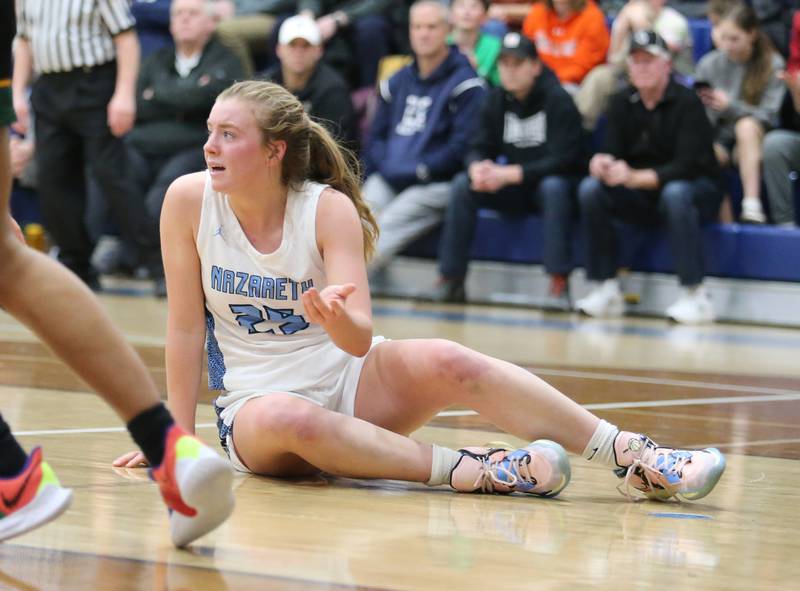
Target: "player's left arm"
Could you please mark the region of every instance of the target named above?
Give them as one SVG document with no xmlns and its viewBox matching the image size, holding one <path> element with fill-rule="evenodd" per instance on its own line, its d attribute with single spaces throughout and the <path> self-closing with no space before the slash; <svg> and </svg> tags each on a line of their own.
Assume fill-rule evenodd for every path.
<svg viewBox="0 0 800 591">
<path fill-rule="evenodd" d="M 362 226 L 355 207 L 350 199 L 342 193 L 329 188 L 321 194 L 316 219 L 316 235 L 318 247 L 323 259 L 328 285 L 322 291 L 312 288 L 303 294 L 302 299 L 308 321 L 321 324 L 337 346 L 355 356 L 364 356 L 370 349 L 372 338 L 372 321 L 370 297 L 364 256 Z"/>
</svg>

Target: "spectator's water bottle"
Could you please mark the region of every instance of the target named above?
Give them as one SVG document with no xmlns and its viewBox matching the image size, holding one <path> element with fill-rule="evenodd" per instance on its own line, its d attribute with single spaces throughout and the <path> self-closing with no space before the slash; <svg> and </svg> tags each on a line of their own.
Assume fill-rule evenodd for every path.
<svg viewBox="0 0 800 591">
<path fill-rule="evenodd" d="M 48 249 L 47 244 L 47 240 L 43 225 L 36 223 L 28 223 L 24 229 L 24 235 L 26 242 L 30 247 L 43 252 L 47 252 Z"/>
</svg>

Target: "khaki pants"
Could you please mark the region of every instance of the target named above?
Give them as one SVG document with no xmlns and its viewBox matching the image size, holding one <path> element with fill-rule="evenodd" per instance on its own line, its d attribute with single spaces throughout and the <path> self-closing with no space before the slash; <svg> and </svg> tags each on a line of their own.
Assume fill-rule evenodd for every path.
<svg viewBox="0 0 800 591">
<path fill-rule="evenodd" d="M 620 81 L 624 79 L 624 71 L 622 67 L 607 63 L 595 67 L 584 78 L 577 93 L 573 97 L 576 105 L 583 119 L 583 127 L 588 130 L 594 129 L 600 116 L 606 112 L 611 96 L 616 92 L 620 85 Z"/>
<path fill-rule="evenodd" d="M 253 53 L 266 53 L 268 40 L 276 21 L 276 17 L 268 14 L 255 14 L 251 15 L 235 16 L 219 23 L 216 32 L 221 42 L 228 46 L 239 56 L 243 63 L 247 77 L 253 76 L 254 68 Z"/>
</svg>

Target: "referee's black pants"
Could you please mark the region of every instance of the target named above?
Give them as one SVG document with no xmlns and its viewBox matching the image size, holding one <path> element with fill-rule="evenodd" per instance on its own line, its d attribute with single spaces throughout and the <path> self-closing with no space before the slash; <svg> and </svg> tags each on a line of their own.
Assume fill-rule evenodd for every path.
<svg viewBox="0 0 800 591">
<path fill-rule="evenodd" d="M 34 84 L 31 99 L 35 115 L 36 141 L 36 159 L 39 177 L 38 182 L 44 224 L 59 249 L 59 260 L 90 284 L 97 282 L 89 261 L 94 247 L 85 223 L 87 196 L 85 173 L 86 167 L 97 181 L 108 204 L 112 219 L 126 241 L 136 246 L 138 262 L 156 270 L 160 265 L 157 223 L 147 215 L 143 196 L 135 188 L 123 141 L 112 135 L 107 123 L 107 106 L 113 94 L 116 80 L 116 66 L 114 62 L 90 69 L 79 69 L 68 73 L 43 74 Z"/>
</svg>

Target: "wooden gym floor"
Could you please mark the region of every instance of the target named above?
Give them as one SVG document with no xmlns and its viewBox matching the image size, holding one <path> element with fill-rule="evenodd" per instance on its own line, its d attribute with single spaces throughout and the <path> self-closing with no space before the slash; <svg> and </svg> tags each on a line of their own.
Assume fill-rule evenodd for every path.
<svg viewBox="0 0 800 591">
<path fill-rule="evenodd" d="M 0 409 L 27 449 L 39 443 L 64 484 L 75 489 L 74 505 L 64 516 L 43 528 L 0 545 L 0 589 L 507 589 L 607 588 L 612 589 L 788 589 L 800 578 L 798 488 L 800 480 L 800 331 L 726 325 L 698 328 L 673 327 L 660 320 L 589 321 L 572 315 L 547 315 L 531 309 L 439 307 L 387 300 L 375 302 L 376 332 L 392 338 L 443 336 L 528 368 L 611 422 L 651 434 L 656 440 L 691 447 L 715 445 L 728 455 L 728 470 L 714 493 L 697 503 L 629 503 L 615 489 L 616 477 L 573 456 L 573 483 L 556 499 L 468 495 L 399 482 L 324 478 L 295 482 L 240 475 L 235 478 L 237 508 L 229 522 L 185 551 L 170 547 L 165 511 L 144 470 L 113 470 L 109 461 L 132 446 L 114 414 L 18 323 L 0 311 Z M 163 343 L 166 310 L 163 302 L 145 297 L 103 296 L 104 303 L 164 388 Z M 490 424 L 464 409 L 451 409 L 414 435 L 420 439 L 450 446 L 476 445 L 501 437 Z M 199 435 L 217 446 L 209 394 L 198 412 Z"/>
</svg>

